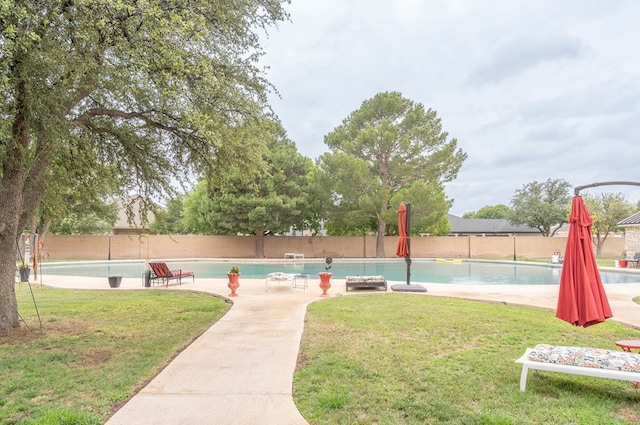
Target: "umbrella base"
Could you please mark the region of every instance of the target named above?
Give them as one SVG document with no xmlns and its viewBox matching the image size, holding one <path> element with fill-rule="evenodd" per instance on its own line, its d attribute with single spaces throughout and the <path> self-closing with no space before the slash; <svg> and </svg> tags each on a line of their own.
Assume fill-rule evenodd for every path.
<svg viewBox="0 0 640 425">
<path fill-rule="evenodd" d="M 391 288 L 393 291 L 404 292 L 427 292 L 427 290 L 424 286 L 417 284 L 398 284 L 396 285 L 392 285 Z"/>
</svg>

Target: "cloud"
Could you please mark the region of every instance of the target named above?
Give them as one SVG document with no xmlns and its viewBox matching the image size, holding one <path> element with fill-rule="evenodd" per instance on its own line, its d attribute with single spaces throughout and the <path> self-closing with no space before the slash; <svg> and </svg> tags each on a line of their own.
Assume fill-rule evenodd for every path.
<svg viewBox="0 0 640 425">
<path fill-rule="evenodd" d="M 583 43 L 577 38 L 565 35 L 556 35 L 529 33 L 519 33 L 499 41 L 495 47 L 491 49 L 489 56 L 485 63 L 480 65 L 469 77 L 469 83 L 474 84 L 481 84 L 498 83 L 506 79 L 515 77 L 543 64 L 575 59 L 579 59 L 584 53 Z"/>
<path fill-rule="evenodd" d="M 508 203 L 515 190 L 532 181 L 558 177 L 578 186 L 598 181 L 639 180 L 636 152 L 640 133 L 640 56 L 635 53 L 640 35 L 640 2 L 633 0 L 580 0 L 521 2 L 494 0 L 487 2 L 464 0 L 439 1 L 429 0 L 303 0 L 290 4 L 292 23 L 284 23 L 266 42 L 265 65 L 271 66 L 267 77 L 278 88 L 283 98 L 271 97 L 272 106 L 301 153 L 315 159 L 328 150 L 323 139 L 365 100 L 382 91 L 398 90 L 406 97 L 438 112 L 444 129 L 469 156 L 455 181 L 446 185 L 448 196 L 456 199 L 451 213 L 460 214 L 493 204 Z M 632 187 L 609 187 L 608 191 L 621 190 L 638 199 Z"/>
</svg>

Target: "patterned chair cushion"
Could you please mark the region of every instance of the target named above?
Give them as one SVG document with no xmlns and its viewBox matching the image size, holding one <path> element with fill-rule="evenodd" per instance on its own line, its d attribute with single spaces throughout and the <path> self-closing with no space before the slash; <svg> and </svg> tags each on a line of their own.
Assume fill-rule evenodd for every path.
<svg viewBox="0 0 640 425">
<path fill-rule="evenodd" d="M 379 275 L 381 276 L 348 276 L 346 277 L 346 281 L 367 282 L 375 282 L 384 281 L 384 276 Z"/>
<path fill-rule="evenodd" d="M 545 344 L 538 344 L 528 355 L 529 360 L 550 363 L 605 369 L 617 370 L 640 373 L 640 355 L 626 352 L 593 348 L 562 346 L 556 346 Z"/>
</svg>

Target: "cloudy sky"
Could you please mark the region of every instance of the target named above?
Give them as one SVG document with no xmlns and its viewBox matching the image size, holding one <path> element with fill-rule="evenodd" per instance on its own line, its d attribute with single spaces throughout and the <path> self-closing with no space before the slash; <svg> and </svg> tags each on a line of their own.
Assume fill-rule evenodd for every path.
<svg viewBox="0 0 640 425">
<path fill-rule="evenodd" d="M 455 201 L 450 212 L 458 215 L 500 202 L 508 205 L 515 191 L 533 180 L 564 179 L 574 186 L 606 181 L 640 181 L 640 1 L 632 0 L 521 0 L 293 0 L 288 9 L 292 19 L 271 30 L 264 43 L 268 78 L 281 93 L 270 102 L 300 152 L 314 160 L 328 150 L 323 139 L 364 101 L 383 91 L 398 91 L 410 99 L 436 111 L 446 132 L 469 155 L 456 180 L 446 185 L 447 196 Z M 621 192 L 634 202 L 640 198 L 640 186 L 608 186 L 582 193 Z"/>
</svg>

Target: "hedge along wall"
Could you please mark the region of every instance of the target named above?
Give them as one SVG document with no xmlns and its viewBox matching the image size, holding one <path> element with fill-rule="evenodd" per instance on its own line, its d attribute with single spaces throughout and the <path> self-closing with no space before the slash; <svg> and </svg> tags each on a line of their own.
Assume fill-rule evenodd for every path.
<svg viewBox="0 0 640 425">
<path fill-rule="evenodd" d="M 212 258 L 255 258 L 255 236 L 149 235 L 112 235 L 87 236 L 49 235 L 44 239 L 43 257 L 52 260 L 107 260 L 109 256 L 113 260 L 138 259 Z M 555 250 L 565 251 L 566 237 L 525 236 L 521 237 L 489 237 L 469 236 L 447 237 L 422 237 L 416 236 L 411 238 L 412 258 L 466 258 L 513 259 L 514 251 L 519 258 L 550 258 Z M 275 259 L 284 258 L 285 253 L 299 253 L 308 258 L 376 258 L 376 236 L 337 237 L 267 236 L 264 240 L 265 257 Z M 625 247 L 625 238 L 609 238 L 604 246 L 602 258 L 619 258 Z M 398 237 L 385 237 L 385 256 L 394 259 Z"/>
</svg>

